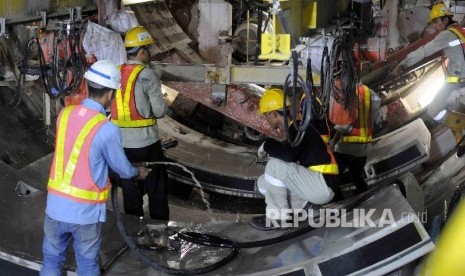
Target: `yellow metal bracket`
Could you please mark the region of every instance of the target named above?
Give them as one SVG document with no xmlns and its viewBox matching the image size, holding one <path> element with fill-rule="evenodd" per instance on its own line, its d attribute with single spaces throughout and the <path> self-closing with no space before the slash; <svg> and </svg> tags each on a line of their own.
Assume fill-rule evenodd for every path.
<svg viewBox="0 0 465 276">
<path fill-rule="evenodd" d="M 291 55 L 290 46 L 290 34 L 278 34 L 272 33 L 274 34 L 262 34 L 261 53 L 258 59 L 281 60 L 285 60 L 289 59 Z"/>
<path fill-rule="evenodd" d="M 276 34 L 276 10 L 272 11 L 273 15 L 272 20 L 272 34 L 261 34 L 261 55 L 259 55 L 259 59 L 264 60 L 268 59 L 269 60 L 286 60 L 290 58 L 291 54 L 291 39 L 290 34 Z"/>
</svg>

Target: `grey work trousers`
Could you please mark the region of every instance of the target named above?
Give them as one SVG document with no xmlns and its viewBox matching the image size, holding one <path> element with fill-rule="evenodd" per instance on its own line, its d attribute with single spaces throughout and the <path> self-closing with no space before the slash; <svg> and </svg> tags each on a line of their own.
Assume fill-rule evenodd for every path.
<svg viewBox="0 0 465 276">
<path fill-rule="evenodd" d="M 265 197 L 267 215 L 271 212 L 276 213 L 277 210 L 290 209 L 302 209 L 309 202 L 316 204 L 325 204 L 332 200 L 334 193 L 327 185 L 325 179 L 321 173 L 313 171 L 294 162 L 285 162 L 279 159 L 274 158 L 270 158 L 265 168 L 265 173 L 258 178 L 257 185 L 259 190 Z"/>
</svg>

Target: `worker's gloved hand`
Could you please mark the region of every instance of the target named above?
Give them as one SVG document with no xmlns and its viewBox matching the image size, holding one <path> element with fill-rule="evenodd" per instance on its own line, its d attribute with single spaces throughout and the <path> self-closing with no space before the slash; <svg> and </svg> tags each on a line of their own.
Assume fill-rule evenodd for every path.
<svg viewBox="0 0 465 276">
<path fill-rule="evenodd" d="M 259 148 L 257 152 L 257 156 L 258 156 L 256 160 L 254 161 L 257 163 L 266 163 L 268 161 L 269 157 L 268 153 L 264 150 L 264 146 L 265 142 L 263 142 L 261 146 Z"/>
<path fill-rule="evenodd" d="M 382 106 L 381 106 L 378 113 L 377 113 L 375 118 L 374 121 L 376 125 L 382 126 L 383 122 L 386 121 L 387 116 L 387 112 L 388 110 L 386 105 Z"/>
<path fill-rule="evenodd" d="M 134 179 L 138 180 L 142 180 L 146 178 L 151 171 L 151 169 L 149 168 L 147 168 L 143 166 L 139 166 L 137 167 L 138 171 L 138 174 L 136 178 Z"/>
<path fill-rule="evenodd" d="M 259 148 L 257 152 L 257 155 L 259 159 L 265 159 L 267 156 L 268 155 L 264 149 L 264 146 L 265 142 L 263 142 Z"/>
</svg>

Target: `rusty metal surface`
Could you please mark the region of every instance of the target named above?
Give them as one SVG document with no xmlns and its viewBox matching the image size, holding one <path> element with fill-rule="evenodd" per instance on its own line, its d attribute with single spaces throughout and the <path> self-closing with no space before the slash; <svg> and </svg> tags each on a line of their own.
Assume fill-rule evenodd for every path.
<svg viewBox="0 0 465 276">
<path fill-rule="evenodd" d="M 189 97 L 194 100 L 207 106 L 221 113 L 230 118 L 262 133 L 270 137 L 273 137 L 279 140 L 283 140 L 285 137 L 284 133 L 272 130 L 264 117 L 257 114 L 259 98 L 255 96 L 248 94 L 243 87 L 232 85 L 228 86 L 225 106 L 220 105 L 213 103 L 211 98 L 212 90 L 211 85 L 206 83 L 190 82 L 164 82 L 165 85 Z"/>
<path fill-rule="evenodd" d="M 151 55 L 156 55 L 173 49 L 177 49 L 185 59 L 194 64 L 200 64 L 204 63 L 204 59 L 188 45 L 193 42 L 184 32 L 173 17 L 165 2 L 159 1 L 152 2 L 134 5 L 129 6 L 133 10 L 140 24 L 146 27 L 151 33 L 154 38 L 155 43 L 155 47 L 151 47 Z"/>
</svg>

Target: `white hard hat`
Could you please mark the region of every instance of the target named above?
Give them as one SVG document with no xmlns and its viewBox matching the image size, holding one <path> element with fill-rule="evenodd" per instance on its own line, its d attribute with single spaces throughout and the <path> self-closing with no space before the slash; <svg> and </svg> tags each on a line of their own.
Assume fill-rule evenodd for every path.
<svg viewBox="0 0 465 276">
<path fill-rule="evenodd" d="M 113 89 L 119 89 L 121 81 L 121 75 L 120 71 L 115 64 L 109 61 L 105 60 L 100 60 L 91 65 L 90 67 L 84 75 L 84 78 L 92 82 L 100 85 L 106 87 Z"/>
</svg>

